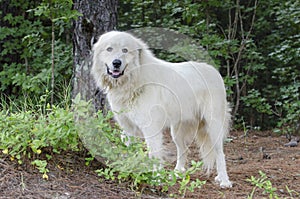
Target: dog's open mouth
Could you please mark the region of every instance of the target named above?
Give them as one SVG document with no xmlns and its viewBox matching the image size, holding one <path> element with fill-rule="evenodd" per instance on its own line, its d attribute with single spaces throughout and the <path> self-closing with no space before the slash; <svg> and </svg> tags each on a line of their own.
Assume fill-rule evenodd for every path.
<svg viewBox="0 0 300 199">
<path fill-rule="evenodd" d="M 107 70 L 107 74 L 113 77 L 114 78 L 118 78 L 123 75 L 124 75 L 124 70 L 122 71 L 119 69 L 115 69 L 111 70 L 106 64 Z"/>
</svg>

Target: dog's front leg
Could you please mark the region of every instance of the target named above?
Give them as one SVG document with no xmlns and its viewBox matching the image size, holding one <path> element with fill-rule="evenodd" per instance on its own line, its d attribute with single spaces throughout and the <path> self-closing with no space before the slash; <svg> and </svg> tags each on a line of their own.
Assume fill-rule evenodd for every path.
<svg viewBox="0 0 300 199">
<path fill-rule="evenodd" d="M 188 149 L 184 140 L 183 133 L 184 132 L 190 128 L 183 128 L 186 126 L 183 124 L 178 124 L 180 125 L 171 126 L 171 133 L 172 139 L 176 146 L 177 152 L 177 158 L 175 170 L 182 172 L 185 172 L 185 166 L 187 158 L 187 155 Z"/>
<path fill-rule="evenodd" d="M 137 137 L 141 138 L 143 136 L 139 127 L 134 124 L 129 118 L 123 115 L 117 115 L 115 118 L 123 130 L 121 134 L 121 138 L 125 145 L 128 146 L 131 144 L 130 137 L 131 136 Z"/>
<path fill-rule="evenodd" d="M 163 151 L 164 153 L 163 146 L 163 136 L 162 132 L 155 132 L 155 133 L 151 131 L 143 131 L 145 138 L 146 143 L 149 151 L 149 157 L 152 158 L 157 158 L 159 161 L 158 165 L 153 165 L 153 171 L 161 169 L 163 166 Z"/>
</svg>

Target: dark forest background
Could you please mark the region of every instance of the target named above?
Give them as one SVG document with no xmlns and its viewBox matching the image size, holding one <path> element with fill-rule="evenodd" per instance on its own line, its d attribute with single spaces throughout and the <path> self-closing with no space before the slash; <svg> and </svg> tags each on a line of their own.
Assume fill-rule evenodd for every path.
<svg viewBox="0 0 300 199">
<path fill-rule="evenodd" d="M 117 24 L 115 29 L 125 31 L 135 28 L 148 27 L 161 27 L 175 30 L 192 38 L 206 49 L 224 78 L 227 87 L 228 99 L 232 105 L 235 124 L 235 128 L 244 129 L 276 129 L 281 132 L 293 131 L 299 121 L 300 109 L 300 23 L 300 1 L 288 0 L 185 0 L 181 1 L 169 0 L 120 0 L 117 4 Z M 73 47 L 74 37 L 74 22 L 84 14 L 74 10 L 73 2 L 69 0 L 50 0 L 46 1 L 38 0 L 29 1 L 25 0 L 0 0 L 0 93 L 1 103 L 0 108 L 9 105 L 37 107 L 47 104 L 69 107 L 71 103 L 72 82 L 75 72 Z M 154 51 L 158 57 L 175 62 L 178 58 L 165 52 Z M 81 23 L 89 23 L 87 20 Z"/>
</svg>

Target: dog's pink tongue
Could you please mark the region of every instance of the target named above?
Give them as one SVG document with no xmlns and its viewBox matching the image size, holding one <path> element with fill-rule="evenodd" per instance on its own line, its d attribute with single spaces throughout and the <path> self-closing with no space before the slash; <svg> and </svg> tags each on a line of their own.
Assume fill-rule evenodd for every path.
<svg viewBox="0 0 300 199">
<path fill-rule="evenodd" d="M 115 75 L 119 75 L 120 73 L 120 71 L 113 71 L 112 74 Z"/>
</svg>

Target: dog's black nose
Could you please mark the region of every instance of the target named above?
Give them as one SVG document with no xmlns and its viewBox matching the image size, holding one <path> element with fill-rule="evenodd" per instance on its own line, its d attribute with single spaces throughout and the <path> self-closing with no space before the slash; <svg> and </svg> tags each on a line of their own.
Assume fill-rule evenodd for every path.
<svg viewBox="0 0 300 199">
<path fill-rule="evenodd" d="M 114 59 L 112 63 L 115 68 L 120 68 L 121 64 L 122 64 L 121 60 L 117 59 L 115 59 L 115 61 Z"/>
</svg>

